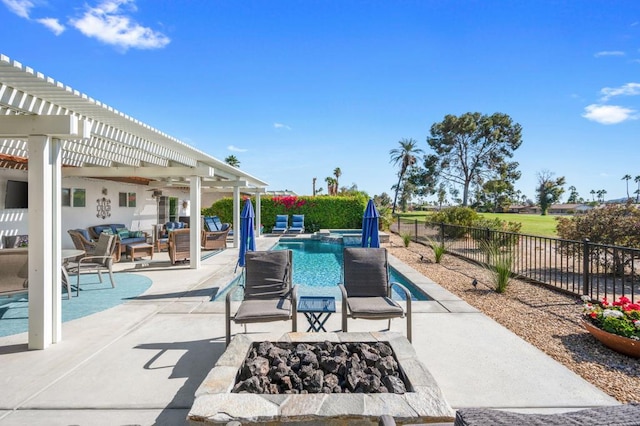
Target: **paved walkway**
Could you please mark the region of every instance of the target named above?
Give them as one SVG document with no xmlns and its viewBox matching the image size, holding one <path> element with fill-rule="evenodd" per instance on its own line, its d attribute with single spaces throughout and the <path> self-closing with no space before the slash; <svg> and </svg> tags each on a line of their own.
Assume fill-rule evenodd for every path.
<svg viewBox="0 0 640 426">
<path fill-rule="evenodd" d="M 204 260 L 200 270 L 150 263 L 142 268 L 144 262 L 120 262 L 117 269 L 144 274 L 153 280 L 153 285 L 144 295 L 109 310 L 63 324 L 63 341 L 43 351 L 27 351 L 26 334 L 0 338 L 0 425 L 183 425 L 194 398 L 194 392 L 224 351 L 224 303 L 209 301 L 215 289 L 231 281 L 237 257 L 237 249 L 228 249 Z M 616 401 L 489 318 L 432 282 L 428 291 L 437 301 L 413 303 L 413 344 L 420 358 L 435 378 L 452 408 L 487 407 L 539 413 L 560 412 L 595 406 L 616 405 Z M 290 327 L 284 323 L 248 325 L 248 332 L 258 340 L 278 337 Z M 386 327 L 386 321 L 349 321 L 349 331 L 368 331 Z M 340 327 L 339 314 L 329 318 L 327 330 L 337 331 Z M 393 320 L 391 329 L 404 334 L 405 320 Z M 260 238 L 258 249 L 266 249 L 275 242 L 274 238 Z M 299 329 L 306 323 L 304 316 L 299 315 Z M 242 332 L 242 327 L 233 325 L 232 332 Z M 167 254 L 155 254 L 155 262 Z"/>
</svg>

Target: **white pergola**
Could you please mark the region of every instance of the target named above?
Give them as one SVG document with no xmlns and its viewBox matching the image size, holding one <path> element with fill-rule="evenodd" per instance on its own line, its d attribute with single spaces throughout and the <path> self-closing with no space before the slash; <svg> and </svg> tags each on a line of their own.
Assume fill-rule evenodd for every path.
<svg viewBox="0 0 640 426">
<path fill-rule="evenodd" d="M 233 191 L 233 227 L 239 229 L 241 192 L 256 195 L 256 224 L 260 224 L 260 194 L 265 192 L 267 183 L 202 152 L 92 98 L 0 54 L 0 154 L 13 159 L 28 159 L 29 203 L 28 213 L 29 245 L 29 333 L 28 344 L 30 349 L 43 349 L 61 340 L 61 176 L 79 176 L 97 178 L 145 178 L 151 180 L 154 187 L 178 185 L 190 187 L 191 243 L 190 268 L 200 268 L 201 191 L 206 190 Z M 234 232 L 234 245 L 238 247 L 239 233 Z M 13 163 L 13 167 L 28 167 L 19 161 Z"/>
</svg>

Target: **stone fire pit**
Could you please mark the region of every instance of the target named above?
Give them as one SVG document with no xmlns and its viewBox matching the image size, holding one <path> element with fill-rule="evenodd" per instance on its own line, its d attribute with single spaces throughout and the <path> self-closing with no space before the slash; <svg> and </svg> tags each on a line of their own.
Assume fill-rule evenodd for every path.
<svg viewBox="0 0 640 426">
<path fill-rule="evenodd" d="M 389 346 L 398 365 L 405 389 L 405 393 L 366 393 L 359 391 L 351 393 L 256 393 L 232 393 L 232 388 L 236 387 L 239 373 L 248 354 L 257 347 L 251 337 L 241 334 L 236 336 L 196 392 L 196 398 L 188 416 L 191 425 L 206 425 L 225 424 L 231 421 L 237 421 L 243 424 L 273 424 L 277 423 L 346 425 L 352 423 L 377 425 L 381 415 L 391 415 L 398 424 L 452 422 L 455 414 L 444 398 L 434 379 L 423 364 L 419 361 L 413 347 L 406 338 L 397 333 L 372 332 L 368 333 L 286 333 L 277 342 L 319 344 L 327 341 L 335 344 L 363 342 L 374 346 L 378 341 Z"/>
</svg>

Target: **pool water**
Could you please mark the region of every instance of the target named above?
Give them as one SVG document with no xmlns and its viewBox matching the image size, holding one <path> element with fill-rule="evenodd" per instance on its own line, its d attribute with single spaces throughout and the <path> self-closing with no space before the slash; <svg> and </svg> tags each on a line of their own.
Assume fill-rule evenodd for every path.
<svg viewBox="0 0 640 426">
<path fill-rule="evenodd" d="M 291 240 L 281 239 L 279 243 L 274 246 L 273 250 L 291 249 L 293 256 L 293 283 L 298 285 L 298 296 L 332 296 L 341 301 L 341 294 L 338 284 L 342 282 L 343 244 L 330 243 L 314 240 Z M 430 300 L 427 296 L 394 269 L 390 267 L 390 279 L 403 285 L 410 291 L 412 300 Z M 392 295 L 393 300 L 405 300 L 404 293 L 399 294 L 394 287 Z M 227 290 L 236 285 L 241 284 L 242 277 L 229 284 L 226 289 Z M 226 290 L 216 296 L 214 300 L 221 300 L 226 296 Z M 241 296 L 239 291 L 237 297 Z"/>
</svg>

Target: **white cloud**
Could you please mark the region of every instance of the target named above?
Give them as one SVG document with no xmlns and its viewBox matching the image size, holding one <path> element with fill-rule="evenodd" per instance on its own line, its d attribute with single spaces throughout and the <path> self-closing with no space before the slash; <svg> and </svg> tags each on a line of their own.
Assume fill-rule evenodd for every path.
<svg viewBox="0 0 640 426">
<path fill-rule="evenodd" d="M 235 152 L 245 152 L 249 150 L 241 148 L 240 148 L 233 145 L 230 145 L 226 148 L 230 151 Z"/>
<path fill-rule="evenodd" d="M 630 109 L 619 106 L 607 105 L 601 105 L 593 104 L 585 107 L 585 112 L 582 116 L 586 119 L 607 125 L 620 123 L 629 120 L 634 120 L 638 118 L 635 110 Z"/>
<path fill-rule="evenodd" d="M 17 15 L 23 18 L 29 19 L 30 11 L 34 6 L 32 2 L 28 0 L 0 0 L 5 4 L 8 9 Z"/>
<path fill-rule="evenodd" d="M 88 7 L 83 16 L 79 19 L 71 20 L 71 24 L 86 36 L 95 38 L 107 44 L 117 46 L 125 50 L 129 48 L 150 49 L 162 48 L 171 41 L 167 36 L 150 28 L 142 26 L 133 20 L 125 12 L 129 11 L 133 12 L 137 9 L 133 0 L 107 0 L 95 7 Z M 122 11 L 126 7 L 128 11 Z"/>
<path fill-rule="evenodd" d="M 631 96 L 640 95 L 640 83 L 628 83 L 620 87 L 614 88 L 604 87 L 601 91 L 602 96 L 603 94 L 602 100 L 605 101 L 615 96 Z"/>
<path fill-rule="evenodd" d="M 601 51 L 594 54 L 595 57 L 616 56 L 625 56 L 625 52 L 621 51 Z"/>
<path fill-rule="evenodd" d="M 52 31 L 55 35 L 59 35 L 63 32 L 65 31 L 65 27 L 61 24 L 60 24 L 58 20 L 54 18 L 44 18 L 40 19 L 36 19 L 36 21 L 40 23 Z"/>
<path fill-rule="evenodd" d="M 273 125 L 275 129 L 282 129 L 291 130 L 291 127 L 285 124 L 279 123 L 274 123 Z"/>
</svg>

